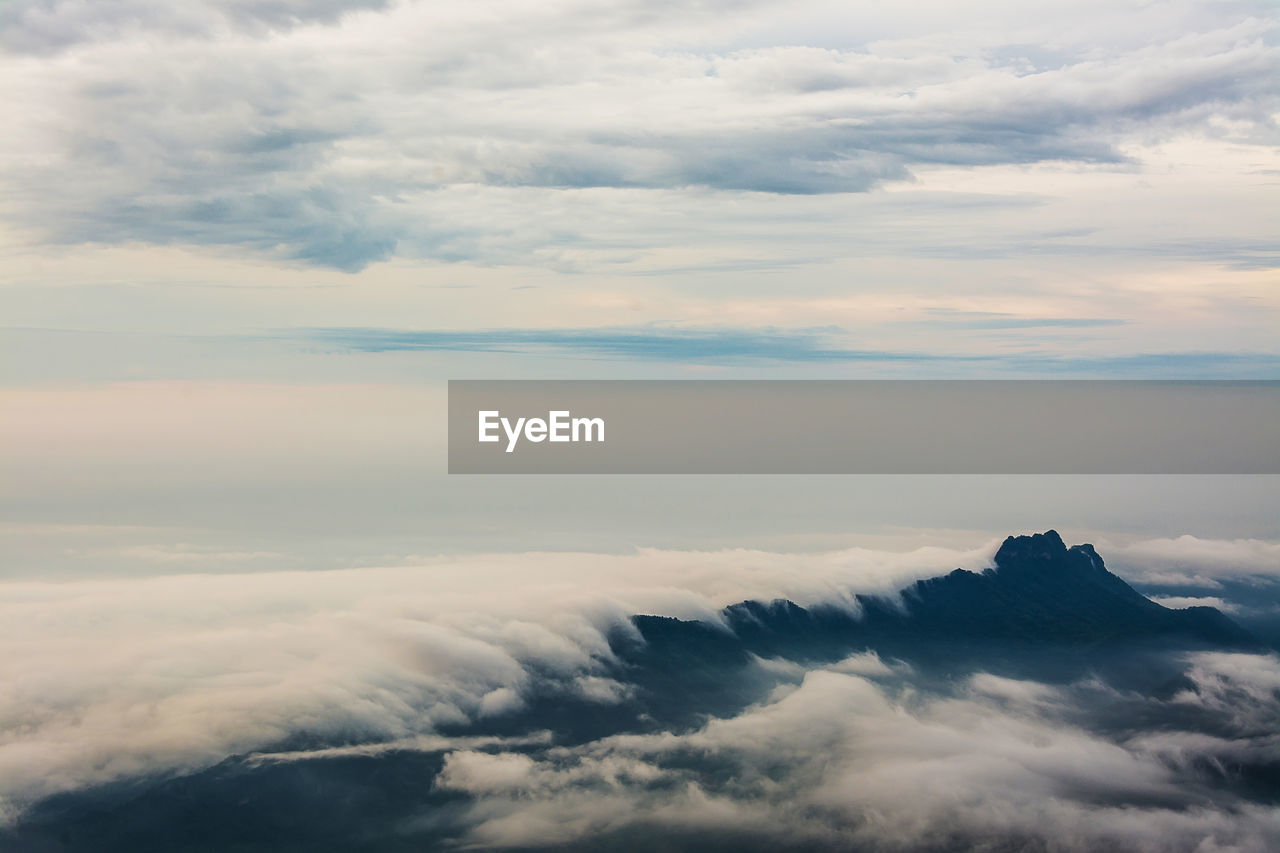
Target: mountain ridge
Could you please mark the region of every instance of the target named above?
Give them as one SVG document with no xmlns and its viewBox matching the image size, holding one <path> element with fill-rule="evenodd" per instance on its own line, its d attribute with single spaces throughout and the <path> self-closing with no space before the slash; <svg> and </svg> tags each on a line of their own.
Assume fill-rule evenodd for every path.
<svg viewBox="0 0 1280 853">
<path fill-rule="evenodd" d="M 737 602 L 721 610 L 722 625 L 650 615 L 633 616 L 634 633 L 617 632 L 610 644 L 620 664 L 619 676 L 638 682 L 650 696 L 697 695 L 709 709 L 741 702 L 742 682 L 724 678 L 725 669 L 745 670 L 752 658 L 783 659 L 805 663 L 832 662 L 863 650 L 952 676 L 976 665 L 1013 674 L 1056 672 L 1062 680 L 1072 680 L 1101 667 L 1124 668 L 1123 678 L 1147 679 L 1142 661 L 1152 649 L 1257 649 L 1263 644 L 1224 614 L 1210 606 L 1173 610 L 1148 599 L 1108 569 L 1092 544 L 1067 547 L 1056 530 L 1004 539 L 990 567 L 978 572 L 962 569 L 907 585 L 896 597 L 857 594 L 855 610 L 829 603 L 803 607 L 787 599 Z"/>
<path fill-rule="evenodd" d="M 1067 547 L 1056 531 L 1006 538 L 994 557 L 994 565 L 979 572 L 958 568 L 947 574 L 917 581 L 901 590 L 898 601 L 878 595 L 855 595 L 860 613 L 850 613 L 827 603 L 805 608 L 783 599 L 762 607 L 760 602 L 744 601 L 724 608 L 725 620 L 735 634 L 753 635 L 760 627 L 794 625 L 807 613 L 829 622 L 849 621 L 851 631 L 859 624 L 869 639 L 900 634 L 961 640 L 986 639 L 1019 639 L 1031 642 L 1091 642 L 1124 637 L 1180 636 L 1214 644 L 1255 646 L 1258 642 L 1223 613 L 1209 606 L 1173 610 L 1148 599 L 1111 571 L 1091 543 Z"/>
</svg>

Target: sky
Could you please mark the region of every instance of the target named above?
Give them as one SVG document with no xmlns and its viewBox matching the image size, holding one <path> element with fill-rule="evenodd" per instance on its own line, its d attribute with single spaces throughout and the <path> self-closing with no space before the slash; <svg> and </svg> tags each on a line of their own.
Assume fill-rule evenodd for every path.
<svg viewBox="0 0 1280 853">
<path fill-rule="evenodd" d="M 741 546 L 818 550 L 855 544 L 973 543 L 1018 527 L 1148 537 L 1275 538 L 1276 479 L 797 478 L 465 479 L 443 475 L 446 378 L 1280 378 L 1276 184 L 1280 177 L 1277 15 L 1271 2 L 883 4 L 710 2 L 196 2 L 21 0 L 0 6 L 0 104 L 9 120 L 0 147 L 0 381 L 7 577 L 90 576 L 158 571 L 135 555 L 171 550 L 212 554 L 200 568 L 228 572 L 258 563 L 216 555 L 287 554 L 299 565 L 348 566 L 431 553 Z"/>
</svg>

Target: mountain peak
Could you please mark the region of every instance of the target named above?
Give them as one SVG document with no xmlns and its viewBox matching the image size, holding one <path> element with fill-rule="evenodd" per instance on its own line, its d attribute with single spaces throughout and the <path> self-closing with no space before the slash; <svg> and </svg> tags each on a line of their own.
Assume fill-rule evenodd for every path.
<svg viewBox="0 0 1280 853">
<path fill-rule="evenodd" d="M 1036 583 L 1073 586 L 1083 584 L 1105 588 L 1110 594 L 1144 602 L 1144 606 L 1154 606 L 1121 579 L 1107 570 L 1104 561 L 1091 544 L 1074 545 L 1068 548 L 1055 530 L 1050 529 L 1040 534 L 1007 537 L 994 557 L 995 568 L 986 570 L 985 574 L 1000 578 L 1004 582 L 1010 583 L 1034 578 Z"/>
<path fill-rule="evenodd" d="M 1054 530 L 1050 529 L 1044 533 L 1027 536 L 1011 536 L 1007 537 L 993 559 L 997 567 L 1006 567 L 1016 563 L 1022 563 L 1030 561 L 1054 561 L 1066 556 L 1067 548 L 1060 535 Z"/>
</svg>

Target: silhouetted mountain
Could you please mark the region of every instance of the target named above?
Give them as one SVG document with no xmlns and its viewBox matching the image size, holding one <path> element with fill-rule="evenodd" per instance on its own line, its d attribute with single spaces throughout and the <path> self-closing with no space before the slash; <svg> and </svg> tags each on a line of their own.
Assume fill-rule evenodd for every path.
<svg viewBox="0 0 1280 853">
<path fill-rule="evenodd" d="M 1068 549 L 1054 530 L 1041 534 L 1007 538 L 994 558 L 995 567 L 978 574 L 959 569 L 944 577 L 918 582 L 903 592 L 908 615 L 863 598 L 869 620 L 884 628 L 893 623 L 919 636 L 1023 640 L 1030 642 L 1093 643 L 1121 638 L 1172 636 L 1218 645 L 1250 645 L 1254 640 L 1217 610 L 1203 607 L 1172 611 L 1146 598 L 1108 570 L 1091 544 L 1077 545 Z"/>
<path fill-rule="evenodd" d="M 1091 544 L 1066 547 L 1056 530 L 1041 534 L 1008 537 L 996 554 L 993 567 L 977 573 L 963 569 L 912 584 L 894 598 L 857 595 L 858 611 L 829 604 L 805 608 L 788 601 L 743 601 L 722 611 L 728 630 L 703 623 L 640 615 L 633 620 L 642 642 L 619 633 L 613 642 L 615 652 L 628 666 L 627 678 L 644 686 L 657 703 L 658 717 L 672 702 L 657 697 L 681 696 L 687 708 L 692 695 L 711 713 L 721 713 L 752 686 L 738 678 L 724 679 L 725 670 L 744 667 L 751 655 L 805 662 L 836 660 L 858 650 L 870 650 L 929 669 L 948 670 L 970 666 L 1017 672 L 1033 671 L 1035 677 L 1068 679 L 1088 667 L 1156 679 L 1173 675 L 1134 662 L 1134 656 L 1154 648 L 1257 648 L 1260 643 L 1221 612 L 1206 606 L 1173 611 L 1146 598 L 1109 570 Z"/>
<path fill-rule="evenodd" d="M 962 640 L 982 639 L 1017 640 L 1035 643 L 1093 643 L 1126 638 L 1174 637 L 1214 645 L 1253 645 L 1254 639 L 1217 610 L 1205 607 L 1171 610 L 1149 600 L 1107 569 L 1102 559 L 1089 543 L 1067 548 L 1055 530 L 1040 535 L 1008 537 L 994 557 L 995 566 L 979 573 L 959 569 L 943 577 L 920 581 L 902 592 L 906 613 L 880 599 L 860 597 L 868 627 L 882 632 Z"/>
<path fill-rule="evenodd" d="M 748 601 L 726 608 L 725 616 L 734 633 L 752 652 L 818 650 L 838 639 L 842 643 L 860 639 L 870 645 L 901 640 L 943 640 L 956 643 L 1003 641 L 1037 644 L 1092 644 L 1129 638 L 1171 638 L 1216 646 L 1254 646 L 1254 638 L 1213 607 L 1170 610 L 1144 597 L 1107 568 L 1091 544 L 1068 547 L 1052 529 L 1040 535 L 1008 537 L 994 557 L 995 566 L 978 573 L 960 569 L 940 577 L 919 581 L 901 592 L 899 601 L 875 596 L 857 596 L 861 615 L 829 605 L 805 609 L 785 600 L 766 604 Z M 651 630 L 652 622 L 638 622 Z"/>
</svg>

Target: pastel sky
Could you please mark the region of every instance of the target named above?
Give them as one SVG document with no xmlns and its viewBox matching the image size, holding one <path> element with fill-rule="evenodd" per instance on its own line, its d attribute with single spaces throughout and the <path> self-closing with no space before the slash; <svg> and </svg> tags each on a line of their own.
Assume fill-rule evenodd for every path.
<svg viewBox="0 0 1280 853">
<path fill-rule="evenodd" d="M 443 381 L 448 378 L 1037 377 L 1280 378 L 1280 34 L 1274 2 L 1011 2 L 903 4 L 505 0 L 495 2 L 14 0 L 0 7 L 0 357 L 5 525 L 20 558 L 12 573 L 126 571 L 139 547 L 236 555 L 313 547 L 341 564 L 394 554 L 485 548 L 625 548 L 637 545 L 845 546 L 848 531 L 969 530 L 974 543 L 1015 526 L 1137 530 L 1152 535 L 1275 536 L 1276 480 L 1060 481 L 775 481 L 756 490 L 728 480 L 465 482 L 442 476 Z M 320 548 L 312 538 L 342 535 L 362 544 Z"/>
</svg>

